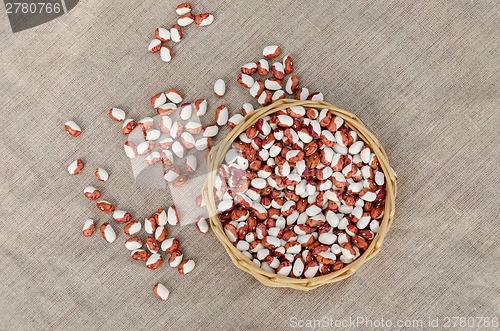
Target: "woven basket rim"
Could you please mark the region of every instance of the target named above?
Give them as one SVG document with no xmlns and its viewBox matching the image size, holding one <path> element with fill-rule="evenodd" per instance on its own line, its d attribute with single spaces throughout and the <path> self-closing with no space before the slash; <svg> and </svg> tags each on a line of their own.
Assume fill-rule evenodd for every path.
<svg viewBox="0 0 500 331">
<path fill-rule="evenodd" d="M 393 221 L 395 209 L 395 199 L 397 191 L 396 179 L 390 165 L 386 154 L 383 148 L 375 137 L 354 114 L 323 101 L 305 101 L 289 99 L 281 99 L 267 106 L 260 108 L 245 116 L 243 120 L 216 146 L 212 148 L 207 157 L 208 165 L 208 174 L 202 190 L 203 197 L 210 216 L 209 218 L 211 227 L 217 238 L 223 246 L 234 264 L 242 270 L 250 274 L 264 285 L 275 287 L 289 287 L 306 291 L 320 286 L 347 278 L 353 274 L 367 261 L 374 257 L 380 250 L 386 235 Z M 259 119 L 280 110 L 284 110 L 292 106 L 302 106 L 306 108 L 329 109 L 334 115 L 339 116 L 346 122 L 350 129 L 354 130 L 377 157 L 385 176 L 386 188 L 386 199 L 383 218 L 378 231 L 369 246 L 358 259 L 348 264 L 339 270 L 332 273 L 311 278 L 300 279 L 283 276 L 268 272 L 258 267 L 231 243 L 225 234 L 215 204 L 213 190 L 207 190 L 213 186 L 217 171 L 232 143 L 238 136 Z"/>
</svg>

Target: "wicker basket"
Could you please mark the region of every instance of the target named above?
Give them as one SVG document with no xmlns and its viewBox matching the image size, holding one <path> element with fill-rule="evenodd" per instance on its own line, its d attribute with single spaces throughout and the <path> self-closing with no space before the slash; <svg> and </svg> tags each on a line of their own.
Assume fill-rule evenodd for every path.
<svg viewBox="0 0 500 331">
<path fill-rule="evenodd" d="M 326 102 L 316 101 L 302 101 L 287 99 L 282 99 L 248 114 L 229 134 L 226 138 L 211 150 L 208 157 L 208 175 L 202 193 L 210 215 L 216 215 L 210 217 L 210 224 L 215 234 L 236 266 L 244 271 L 248 272 L 264 285 L 276 287 L 289 287 L 300 290 L 310 290 L 325 284 L 335 282 L 347 278 L 353 274 L 367 261 L 376 255 L 382 247 L 384 238 L 388 231 L 393 219 L 395 210 L 396 184 L 396 179 L 390 167 L 386 153 L 375 137 L 363 124 L 357 117 L 349 112 L 340 109 Z M 299 279 L 277 275 L 266 271 L 258 267 L 237 249 L 233 245 L 226 236 L 217 212 L 212 188 L 217 171 L 232 143 L 239 135 L 261 118 L 283 109 L 293 106 L 301 106 L 309 108 L 315 108 L 319 110 L 327 108 L 335 115 L 341 117 L 352 130 L 356 131 L 358 135 L 372 150 L 376 155 L 385 175 L 386 187 L 386 197 L 384 215 L 378 232 L 365 252 L 356 260 L 337 271 L 324 275 L 311 278 Z"/>
</svg>

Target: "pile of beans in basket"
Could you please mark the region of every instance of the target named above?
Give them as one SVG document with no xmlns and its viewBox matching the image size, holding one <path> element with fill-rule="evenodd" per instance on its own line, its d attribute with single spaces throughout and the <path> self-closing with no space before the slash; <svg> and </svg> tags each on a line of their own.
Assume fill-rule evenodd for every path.
<svg viewBox="0 0 500 331">
<path fill-rule="evenodd" d="M 280 275 L 297 278 L 311 278 L 333 272 L 354 261 L 367 249 L 378 230 L 384 213 L 385 197 L 385 177 L 375 154 L 341 118 L 333 115 L 328 109 L 305 108 L 301 106 L 293 106 L 260 119 L 235 140 L 225 156 L 225 162 L 219 167 L 214 186 L 216 203 L 226 235 L 236 248 L 263 270 Z"/>
</svg>

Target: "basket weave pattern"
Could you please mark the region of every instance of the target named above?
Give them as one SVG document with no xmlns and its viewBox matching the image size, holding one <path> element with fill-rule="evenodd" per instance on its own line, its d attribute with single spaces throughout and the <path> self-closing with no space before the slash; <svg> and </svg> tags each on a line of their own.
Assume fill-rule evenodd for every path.
<svg viewBox="0 0 500 331">
<path fill-rule="evenodd" d="M 211 228 L 236 266 L 244 271 L 249 273 L 264 285 L 276 287 L 289 287 L 300 290 L 310 290 L 325 284 L 335 282 L 347 278 L 353 274 L 367 261 L 372 258 L 380 251 L 385 237 L 392 223 L 395 211 L 396 179 L 390 167 L 386 153 L 378 141 L 356 116 L 351 113 L 336 107 L 326 102 L 318 101 L 303 101 L 287 99 L 281 99 L 268 106 L 256 110 L 248 115 L 231 131 L 227 137 L 210 151 L 208 158 L 208 175 L 202 191 L 203 197 L 209 212 Z M 292 106 L 303 106 L 304 108 L 329 109 L 333 115 L 341 117 L 350 129 L 354 130 L 377 157 L 380 165 L 385 175 L 386 191 L 384 215 L 377 233 L 369 246 L 358 259 L 346 265 L 338 271 L 312 278 L 301 279 L 282 276 L 268 272 L 257 266 L 240 252 L 228 239 L 218 216 L 213 189 L 208 189 L 214 187 L 214 181 L 219 167 L 223 162 L 227 151 L 231 148 L 232 142 L 236 139 L 259 119 L 280 110 L 284 110 Z"/>
</svg>

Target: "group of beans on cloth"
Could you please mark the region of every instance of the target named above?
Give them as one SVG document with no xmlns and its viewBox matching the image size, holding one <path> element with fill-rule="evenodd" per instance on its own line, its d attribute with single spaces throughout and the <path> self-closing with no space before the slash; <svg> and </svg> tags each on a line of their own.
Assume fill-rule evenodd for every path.
<svg viewBox="0 0 500 331">
<path fill-rule="evenodd" d="M 195 262 L 191 259 L 185 259 L 183 254 L 179 247 L 180 242 L 178 238 L 167 238 L 167 224 L 174 225 L 179 223 L 179 214 L 177 208 L 172 205 L 167 210 L 159 209 L 152 215 L 146 217 L 143 223 L 132 219 L 132 215 L 128 211 L 116 209 L 113 203 L 101 199 L 101 191 L 93 186 L 84 187 L 84 196 L 92 200 L 97 200 L 96 205 L 98 209 L 105 213 L 110 213 L 114 221 L 119 224 L 124 224 L 123 232 L 131 237 L 125 241 L 125 247 L 130 250 L 132 259 L 139 261 L 145 261 L 147 268 L 155 270 L 164 262 L 160 251 L 171 254 L 168 260 L 169 265 L 176 268 L 180 274 L 187 274 L 195 268 Z M 163 44 L 171 39 L 175 42 L 179 42 L 182 37 L 182 32 L 180 26 L 186 26 L 193 22 L 200 26 L 210 25 L 213 20 L 213 14 L 200 14 L 195 17 L 190 13 L 192 8 L 190 4 L 184 3 L 176 7 L 176 12 L 181 15 L 178 19 L 178 24 L 173 26 L 170 31 L 159 27 L 155 32 L 156 38 L 152 43 L 159 39 Z M 137 122 L 137 127 L 143 131 L 146 144 L 136 147 L 127 141 L 124 146 L 126 155 L 131 158 L 138 154 L 146 155 L 142 149 L 147 150 L 153 141 L 159 138 L 149 117 Z M 118 108 L 112 108 L 109 112 L 109 117 L 118 122 L 123 122 L 122 131 L 124 135 L 130 134 L 136 126 L 135 119 L 127 118 L 125 112 Z M 116 233 L 112 225 L 108 222 L 103 222 L 99 228 L 102 236 L 106 242 L 111 243 L 116 240 Z M 166 101 L 167 95 L 171 101 L 182 100 L 182 95 L 174 90 L 163 92 L 164 101 L 158 104 L 164 106 L 163 111 L 168 112 Z M 64 128 L 71 136 L 76 137 L 81 135 L 82 131 L 79 125 L 73 121 L 67 121 Z M 68 172 L 72 175 L 77 175 L 83 170 L 84 166 L 82 159 L 78 158 L 68 165 Z M 162 300 L 167 300 L 170 291 L 161 283 L 156 283 L 153 288 L 155 295 Z M 89 219 L 84 222 L 82 233 L 86 237 L 90 237 L 93 233 L 96 226 L 96 220 Z M 109 175 L 105 169 L 98 167 L 95 172 L 97 179 L 102 182 L 108 179 Z M 198 218 L 196 224 L 199 231 L 205 234 L 208 230 L 208 224 L 204 218 Z M 196 159 L 186 158 L 185 163 L 186 171 L 193 173 L 196 169 Z M 185 126 L 186 132 L 201 132 L 201 125 L 194 122 Z M 170 47 L 161 44 L 156 50 L 149 48 L 152 52 L 160 50 L 162 60 L 166 61 L 166 54 L 164 49 L 171 53 Z M 203 150 L 209 147 L 209 139 L 203 139 L 198 142 L 197 150 Z M 206 101 L 202 100 L 197 104 L 196 111 L 201 113 L 206 110 Z M 152 165 L 157 162 L 156 155 L 150 154 L 145 159 L 146 164 Z M 136 235 L 143 229 L 148 235 L 144 240 Z M 191 112 L 191 108 L 184 105 L 181 119 L 185 116 L 188 107 Z M 153 97 L 151 101 L 152 105 L 159 101 L 157 97 Z M 201 142 L 205 142 L 205 147 L 200 146 Z M 183 146 L 187 144 L 188 140 L 184 140 Z M 175 122 L 169 125 L 175 128 Z M 163 148 L 168 142 L 163 141 Z M 173 146 L 175 151 L 176 145 L 172 144 L 168 147 Z M 174 104 L 174 112 L 178 106 Z M 182 138 L 180 134 L 174 138 Z M 163 123 L 165 128 L 168 124 Z M 143 249 L 145 244 L 147 250 Z M 162 110 L 158 110 L 159 115 Z"/>
<path fill-rule="evenodd" d="M 215 17 L 210 13 L 203 13 L 195 16 L 192 12 L 192 6 L 188 3 L 184 3 L 176 7 L 176 12 L 179 16 L 177 19 L 177 24 L 172 25 L 169 29 L 158 27 L 155 31 L 155 38 L 149 43 L 148 50 L 149 52 L 154 53 L 159 52 L 161 60 L 165 62 L 169 62 L 173 59 L 172 48 L 166 44 L 171 40 L 173 42 L 178 43 L 182 40 L 184 35 L 182 28 L 192 24 L 193 22 L 199 26 L 207 26 L 213 23 Z"/>
<path fill-rule="evenodd" d="M 167 225 L 176 225 L 180 223 L 179 212 L 173 204 L 167 210 L 159 209 L 152 215 L 146 217 L 143 223 L 132 219 L 132 215 L 128 211 L 116 209 L 115 205 L 108 201 L 101 199 L 101 191 L 93 186 L 89 185 L 82 190 L 85 197 L 96 202 L 96 207 L 104 213 L 111 214 L 116 224 L 124 224 L 123 231 L 130 238 L 125 241 L 125 246 L 130 252 L 131 258 L 137 261 L 145 261 L 147 269 L 155 270 L 162 264 L 163 260 L 161 253 L 170 254 L 168 262 L 171 267 L 176 267 L 180 274 L 187 274 L 195 268 L 195 262 L 191 259 L 185 259 L 183 254 L 179 247 L 180 242 L 178 238 L 167 238 Z M 99 228 L 103 239 L 109 243 L 113 243 L 117 236 L 113 226 L 108 222 L 103 222 Z M 84 169 L 84 163 L 80 158 L 69 164 L 68 171 L 71 175 L 77 175 Z M 91 237 L 96 226 L 96 221 L 88 218 L 84 223 L 82 232 L 84 237 Z M 78 137 L 82 132 L 78 125 L 71 120 L 65 123 L 65 130 L 73 137 Z M 154 293 L 164 301 L 167 297 L 169 292 L 164 285 L 157 283 L 154 287 Z M 119 122 L 125 121 L 126 116 L 122 110 L 114 108 L 109 111 L 110 117 Z M 95 174 L 98 180 L 102 182 L 108 180 L 109 174 L 102 168 L 97 168 Z M 201 218 L 197 224 L 199 231 L 204 233 L 208 231 L 208 223 Z M 147 235 L 145 241 L 137 235 L 143 228 Z M 127 126 L 127 121 L 124 126 L 124 131 Z M 147 250 L 143 249 L 145 244 Z"/>
</svg>

